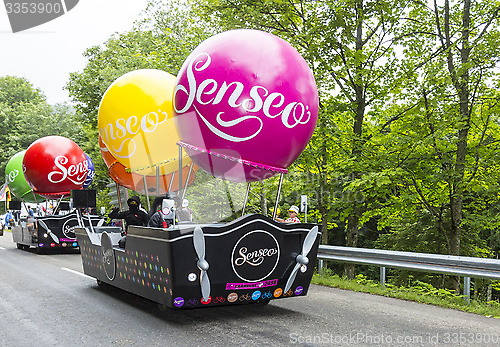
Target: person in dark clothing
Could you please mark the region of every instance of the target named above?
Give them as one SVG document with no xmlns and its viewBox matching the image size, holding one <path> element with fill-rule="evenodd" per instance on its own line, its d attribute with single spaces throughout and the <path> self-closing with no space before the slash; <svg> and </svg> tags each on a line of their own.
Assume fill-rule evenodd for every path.
<svg viewBox="0 0 500 347">
<path fill-rule="evenodd" d="M 176 208 L 172 209 L 173 205 L 167 207 L 168 203 L 165 201 L 171 201 L 173 204 L 173 200 L 170 200 L 170 196 L 167 192 L 167 194 L 163 196 L 158 196 L 153 203 L 153 206 L 150 212 L 150 218 L 148 222 L 149 227 L 163 228 L 167 228 L 173 225 L 175 216 L 175 209 Z"/>
<path fill-rule="evenodd" d="M 112 219 L 124 219 L 126 224 L 125 231 L 125 237 L 120 240 L 119 243 L 120 247 L 124 248 L 125 244 L 125 239 L 128 229 L 129 225 L 146 226 L 148 221 L 148 215 L 143 211 L 139 209 L 140 205 L 140 200 L 138 196 L 131 196 L 127 201 L 128 206 L 129 210 L 119 212 L 119 208 L 114 208 L 108 216 Z"/>
</svg>

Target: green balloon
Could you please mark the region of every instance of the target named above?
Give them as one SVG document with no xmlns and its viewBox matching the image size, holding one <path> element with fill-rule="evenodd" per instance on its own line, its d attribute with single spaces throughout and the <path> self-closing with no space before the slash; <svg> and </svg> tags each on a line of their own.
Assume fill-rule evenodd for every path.
<svg viewBox="0 0 500 347">
<path fill-rule="evenodd" d="M 42 197 L 33 193 L 31 188 L 25 178 L 23 171 L 23 166 L 22 166 L 24 155 L 26 151 L 24 150 L 14 155 L 9 161 L 6 166 L 5 172 L 6 174 L 6 181 L 9 188 L 13 196 L 14 196 L 18 199 L 21 199 L 25 201 L 34 203 L 46 200 Z"/>
</svg>

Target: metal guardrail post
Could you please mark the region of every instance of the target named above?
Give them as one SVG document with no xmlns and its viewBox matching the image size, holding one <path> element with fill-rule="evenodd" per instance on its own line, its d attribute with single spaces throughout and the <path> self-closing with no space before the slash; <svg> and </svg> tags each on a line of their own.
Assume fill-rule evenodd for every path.
<svg viewBox="0 0 500 347">
<path fill-rule="evenodd" d="M 470 290 L 471 278 L 469 277 L 464 277 L 464 294 L 465 298 L 464 298 L 469 304 L 470 302 Z"/>
<path fill-rule="evenodd" d="M 385 287 L 386 277 L 386 268 L 384 267 L 380 267 L 380 284 Z"/>
<path fill-rule="evenodd" d="M 322 274 L 323 270 L 323 261 L 324 260 L 320 259 L 318 261 L 318 268 L 319 268 L 318 270 L 319 274 Z"/>
</svg>

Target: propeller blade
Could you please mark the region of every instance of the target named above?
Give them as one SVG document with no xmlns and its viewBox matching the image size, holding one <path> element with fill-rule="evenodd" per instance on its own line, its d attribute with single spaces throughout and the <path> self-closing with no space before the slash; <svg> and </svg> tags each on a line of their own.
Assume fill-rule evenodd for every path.
<svg viewBox="0 0 500 347">
<path fill-rule="evenodd" d="M 305 238 L 302 249 L 302 253 L 300 253 L 304 256 L 307 256 L 315 242 L 318 232 L 318 227 L 314 226 L 308 233 Z"/>
<path fill-rule="evenodd" d="M 45 230 L 46 228 L 47 233 L 53 240 L 55 242 L 58 244 L 60 243 L 60 241 L 58 237 L 51 231 L 43 220 L 38 220 L 38 222 Z"/>
<path fill-rule="evenodd" d="M 210 283 L 208 275 L 206 271 L 202 271 L 201 275 L 200 273 L 201 278 L 200 282 L 201 286 L 201 290 L 204 301 L 207 302 L 210 296 Z"/>
<path fill-rule="evenodd" d="M 51 231 L 50 229 L 48 232 L 48 233 L 51 237 L 55 243 L 59 244 L 60 241 L 58 237 L 52 232 Z"/>
<path fill-rule="evenodd" d="M 292 271 L 288 280 L 285 286 L 284 293 L 287 293 L 291 287 L 295 279 L 297 273 L 301 265 L 298 263 L 297 263 Z"/>
<path fill-rule="evenodd" d="M 196 226 L 193 232 L 193 244 L 198 257 L 197 267 L 201 270 L 200 277 L 200 283 L 202 296 L 204 301 L 208 301 L 210 294 L 210 283 L 207 272 L 209 265 L 205 258 L 205 240 L 203 232 L 200 226 Z"/>
<path fill-rule="evenodd" d="M 200 261 L 205 259 L 205 241 L 203 232 L 201 228 L 202 227 L 196 226 L 193 232 L 193 242 L 195 250 Z"/>
</svg>

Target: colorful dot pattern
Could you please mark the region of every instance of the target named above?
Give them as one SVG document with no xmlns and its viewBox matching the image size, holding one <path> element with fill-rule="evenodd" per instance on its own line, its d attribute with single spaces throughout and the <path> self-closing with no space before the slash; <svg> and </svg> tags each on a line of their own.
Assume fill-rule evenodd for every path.
<svg viewBox="0 0 500 347">
<path fill-rule="evenodd" d="M 145 287 L 158 292 L 172 295 L 172 291 L 169 284 L 170 270 L 169 268 L 161 265 L 160 256 L 137 251 L 132 251 L 128 250 L 122 253 L 116 253 L 117 276 L 122 279 L 130 282 L 139 286 Z"/>
<path fill-rule="evenodd" d="M 101 248 L 92 244 L 86 240 L 84 240 L 83 245 L 80 245 L 80 249 L 82 256 L 82 260 L 84 267 L 86 266 L 93 270 L 103 270 L 102 259 L 102 253 Z"/>
</svg>

